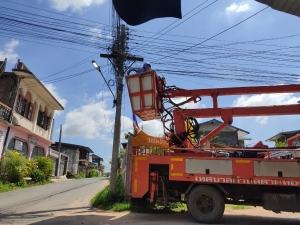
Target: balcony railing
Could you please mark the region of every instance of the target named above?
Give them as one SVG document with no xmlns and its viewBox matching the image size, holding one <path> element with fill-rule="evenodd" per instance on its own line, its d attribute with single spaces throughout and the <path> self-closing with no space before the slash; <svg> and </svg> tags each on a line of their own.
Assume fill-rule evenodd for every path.
<svg viewBox="0 0 300 225">
<path fill-rule="evenodd" d="M 5 121 L 9 122 L 11 116 L 12 110 L 11 108 L 0 102 L 0 119 Z"/>
</svg>

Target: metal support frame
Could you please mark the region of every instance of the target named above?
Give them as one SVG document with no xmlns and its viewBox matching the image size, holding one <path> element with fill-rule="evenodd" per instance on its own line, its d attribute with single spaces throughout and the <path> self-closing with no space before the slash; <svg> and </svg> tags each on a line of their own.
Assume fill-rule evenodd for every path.
<svg viewBox="0 0 300 225">
<path fill-rule="evenodd" d="M 300 114 L 300 104 L 268 106 L 239 107 L 221 108 L 218 107 L 218 96 L 223 96 L 257 94 L 289 93 L 300 92 L 300 85 L 280 85 L 276 86 L 267 86 L 245 87 L 224 88 L 216 89 L 210 89 L 188 90 L 181 89 L 177 90 L 169 90 L 165 93 L 162 94 L 163 98 L 193 97 L 202 96 L 212 96 L 213 108 L 197 109 L 182 109 L 180 108 L 173 110 L 175 130 L 176 135 L 186 131 L 185 124 L 185 120 L 187 117 L 202 118 L 208 118 L 221 117 L 224 123 L 209 133 L 200 141 L 200 145 L 202 146 L 211 138 L 221 132 L 225 127 L 233 122 L 233 117 L 256 116 L 285 115 L 295 115 Z M 189 146 L 187 139 L 183 144 Z"/>
</svg>

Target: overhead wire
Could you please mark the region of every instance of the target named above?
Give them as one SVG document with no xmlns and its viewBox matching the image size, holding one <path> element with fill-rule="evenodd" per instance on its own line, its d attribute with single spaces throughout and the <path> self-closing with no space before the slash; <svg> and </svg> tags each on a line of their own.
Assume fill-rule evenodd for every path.
<svg viewBox="0 0 300 225">
<path fill-rule="evenodd" d="M 255 13 L 243 20 L 238 23 L 237 23 L 234 25 L 220 32 L 215 35 L 214 35 L 209 38 L 208 38 L 201 42 L 191 46 L 191 47 L 184 49 L 181 50 L 176 53 L 177 54 L 179 54 L 188 50 L 190 50 L 190 49 L 200 45 L 214 38 L 215 37 L 219 36 L 219 35 L 224 33 L 233 28 L 241 24 L 250 19 L 258 14 L 262 12 L 268 8 L 270 7 L 268 6 L 264 8 Z"/>
<path fill-rule="evenodd" d="M 291 63 L 298 63 L 297 56 L 285 53 L 278 53 L 285 48 L 279 49 L 274 49 L 262 51 L 255 51 L 244 49 L 234 49 L 226 47 L 226 45 L 243 44 L 256 44 L 252 41 L 244 42 L 228 43 L 224 45 L 204 46 L 203 43 L 209 40 L 216 40 L 213 38 L 219 35 L 247 20 L 260 12 L 257 12 L 239 23 L 203 41 L 199 43 L 189 43 L 183 50 L 182 46 L 173 45 L 172 49 L 166 45 L 163 49 L 162 47 L 167 41 L 159 38 L 167 33 L 156 32 L 162 36 L 154 38 L 150 37 L 149 40 L 152 40 L 147 47 L 147 50 L 160 46 L 159 50 L 155 53 L 160 53 L 153 57 L 155 63 L 158 61 L 157 56 L 161 56 L 165 58 L 156 65 L 166 65 L 166 54 L 171 53 L 174 55 L 174 51 L 184 52 L 187 54 L 197 54 L 197 51 L 201 50 L 202 59 L 196 60 L 190 58 L 186 61 L 186 57 L 183 59 L 176 59 L 173 57 L 167 57 L 175 61 L 168 64 L 174 68 L 175 63 L 186 64 L 186 68 L 201 68 L 206 70 L 201 72 L 207 76 L 216 70 L 221 67 L 226 71 L 229 71 L 237 73 L 253 73 L 249 76 L 256 79 L 262 79 L 271 75 L 276 76 L 279 74 L 285 74 L 272 71 L 243 68 L 231 67 L 225 64 L 238 64 L 233 61 L 228 62 L 228 59 L 248 61 L 246 58 L 251 58 L 249 61 L 258 62 L 252 59 L 251 55 L 255 54 L 257 59 L 258 58 L 265 60 L 266 64 L 276 67 L 286 66 L 287 67 L 295 67 L 293 65 L 274 63 L 269 63 L 270 60 L 275 61 L 283 61 Z M 30 14 L 23 17 L 19 15 L 20 11 L 11 10 L 18 20 L 10 20 L 6 23 L 12 26 L 12 23 L 17 23 L 22 24 L 25 26 L 32 26 L 38 29 L 46 29 L 43 35 L 37 34 L 31 31 L 23 31 L 22 36 L 29 38 L 36 38 L 43 41 L 49 41 L 66 44 L 79 45 L 95 48 L 97 46 L 90 41 L 88 41 L 83 44 L 83 38 L 92 38 L 93 36 L 81 33 L 78 31 L 86 31 L 86 29 L 81 27 L 75 31 L 71 30 L 76 28 L 75 26 L 81 26 L 80 23 L 71 23 L 61 20 L 52 20 L 58 22 L 59 27 L 54 27 L 56 26 L 55 22 L 51 22 L 51 17 L 40 17 L 43 18 L 43 28 L 34 23 L 38 21 L 35 17 L 39 17 L 37 14 Z M 226 58 L 227 62 L 219 63 L 219 65 L 204 66 L 204 61 L 211 60 L 217 60 L 221 58 Z M 293 79 L 290 77 L 297 76 L 299 74 L 286 73 L 286 79 Z M 23 18 L 29 19 L 30 23 L 21 23 L 17 21 Z M 54 37 L 46 30 L 60 32 Z M 7 33 L 4 34 L 13 36 L 12 30 L 5 28 Z M 76 35 L 72 42 L 69 41 L 68 35 Z M 203 58 L 204 54 L 213 56 L 213 58 Z M 288 46 L 284 49 L 297 48 L 299 46 Z M 110 41 L 110 39 L 104 38 L 103 41 Z M 190 69 L 185 72 L 196 72 Z M 101 48 L 106 49 L 105 43 Z M 157 44 L 157 40 L 164 41 Z M 17 24 L 13 24 L 17 27 L 21 26 Z M 261 75 L 256 75 L 259 73 L 266 73 Z M 273 57 L 276 56 L 274 55 L 286 58 Z M 164 29 L 164 30 L 174 24 L 174 23 Z M 142 52 L 150 54 L 144 50 Z M 178 74 L 178 70 L 173 70 Z M 163 72 L 168 73 L 172 70 Z M 171 43 L 173 40 L 167 40 Z M 100 39 L 96 39 L 98 43 Z M 202 48 L 198 48 L 200 44 Z M 269 57 L 265 57 L 265 55 L 269 55 Z M 290 61 L 286 59 L 290 57 Z M 206 47 L 206 52 L 203 51 Z M 61 28 L 71 29 L 67 30 Z M 25 29 L 29 30 L 28 27 Z M 180 24 L 175 25 L 179 26 Z"/>
<path fill-rule="evenodd" d="M 150 39 L 152 39 L 152 41 L 148 42 L 147 45 L 157 39 L 166 34 L 170 31 L 174 29 L 191 18 L 202 11 L 207 8 L 219 0 L 215 0 L 214 2 L 203 8 L 198 11 L 186 19 L 185 19 L 180 23 L 175 26 L 169 30 L 161 34 L 160 32 L 164 31 L 165 30 L 171 26 L 181 20 L 179 19 L 177 20 L 167 26 L 158 32 L 156 33 L 152 36 L 145 40 L 140 44 L 142 44 L 146 42 Z M 188 15 L 195 10 L 200 7 L 204 4 L 210 0 L 207 0 L 201 3 L 197 6 L 184 15 L 183 18 Z M 155 38 L 154 37 L 159 34 L 161 35 Z"/>
<path fill-rule="evenodd" d="M 73 18 L 89 22 L 92 22 L 97 24 L 102 24 L 100 23 L 98 22 L 100 21 L 95 21 L 82 18 L 73 16 L 66 14 L 56 12 L 48 10 L 47 10 L 40 8 L 31 6 L 17 2 L 16 2 L 9 0 L 0 0 L 3 1 L 8 2 L 10 3 L 19 5 L 30 8 L 35 9 L 46 12 L 59 15 L 71 18 Z M 109 25 L 103 24 L 101 25 L 104 25 L 110 27 Z"/>
<path fill-rule="evenodd" d="M 98 44 L 100 40 L 107 41 L 111 39 L 107 37 L 109 37 L 110 33 L 105 34 L 105 30 L 96 26 L 89 26 L 85 24 L 72 22 L 31 13 L 27 13 L 23 11 L 19 10 L 12 9 L 5 7 L 0 7 L 1 14 L 0 19 L 0 25 L 2 25 L 2 29 L 6 35 L 11 35 L 9 36 L 17 35 L 22 36 L 27 38 L 31 38 L 64 43 L 71 44 L 78 44 L 95 48 L 107 48 L 107 45 Z M 10 14 L 7 14 L 7 11 L 14 15 L 13 19 Z M 84 31 L 85 33 L 79 32 Z M 99 31 L 101 29 L 101 34 Z"/>
</svg>

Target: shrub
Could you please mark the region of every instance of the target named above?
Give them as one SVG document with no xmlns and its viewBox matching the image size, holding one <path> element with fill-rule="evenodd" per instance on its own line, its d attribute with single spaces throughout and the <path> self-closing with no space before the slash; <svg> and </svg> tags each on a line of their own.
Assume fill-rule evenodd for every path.
<svg viewBox="0 0 300 225">
<path fill-rule="evenodd" d="M 85 172 L 84 174 L 81 170 L 79 173 L 80 174 L 75 175 L 74 178 L 77 179 L 81 179 L 86 177 Z"/>
<path fill-rule="evenodd" d="M 45 175 L 43 171 L 39 169 L 32 171 L 30 175 L 30 176 L 34 182 L 40 182 L 40 183 L 45 181 Z"/>
<path fill-rule="evenodd" d="M 37 168 L 38 170 L 38 166 L 36 161 L 34 160 L 29 160 L 27 163 L 28 170 L 28 174 L 31 174 L 31 172 L 36 170 Z"/>
<path fill-rule="evenodd" d="M 1 161 L 0 168 L 1 181 L 2 180 L 10 183 L 14 183 L 20 186 L 26 185 L 25 184 L 24 179 L 22 179 L 28 175 L 28 167 L 27 165 L 29 160 L 23 157 L 23 155 L 21 152 L 10 150 L 6 150 L 4 155 Z"/>
<path fill-rule="evenodd" d="M 91 201 L 92 205 L 98 207 L 102 209 L 113 209 L 116 205 L 118 203 L 124 203 L 128 204 L 129 203 L 125 201 L 125 189 L 122 182 L 122 178 L 120 174 L 118 174 L 117 178 L 116 187 L 116 191 L 115 195 L 111 195 L 109 191 L 109 185 L 106 186 L 103 190 L 96 194 L 92 200 Z"/>
<path fill-rule="evenodd" d="M 40 178 L 43 172 L 44 176 L 43 174 L 44 179 L 37 182 L 45 181 L 49 181 L 51 178 L 53 171 L 53 162 L 51 158 L 47 157 L 39 156 L 37 156 L 32 160 L 36 162 L 37 167 L 40 172 L 36 172 L 33 176 L 38 176 L 40 180 Z M 34 172 L 33 170 L 32 172 Z"/>
<path fill-rule="evenodd" d="M 90 169 L 92 170 L 89 170 L 89 177 L 98 177 L 99 175 L 99 174 L 98 170 L 94 169 Z"/>
</svg>

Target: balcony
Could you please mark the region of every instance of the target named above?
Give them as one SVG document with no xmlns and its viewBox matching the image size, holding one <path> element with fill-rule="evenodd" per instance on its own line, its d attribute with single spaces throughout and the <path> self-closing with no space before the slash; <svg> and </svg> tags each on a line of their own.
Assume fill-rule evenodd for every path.
<svg viewBox="0 0 300 225">
<path fill-rule="evenodd" d="M 0 102 L 0 120 L 3 120 L 9 122 L 11 116 L 12 110 L 11 108 Z"/>
</svg>

